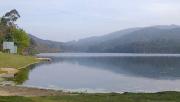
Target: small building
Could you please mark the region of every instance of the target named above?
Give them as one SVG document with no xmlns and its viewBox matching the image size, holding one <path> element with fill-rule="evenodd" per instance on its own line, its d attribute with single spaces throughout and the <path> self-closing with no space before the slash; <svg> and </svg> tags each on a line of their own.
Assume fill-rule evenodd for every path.
<svg viewBox="0 0 180 102">
<path fill-rule="evenodd" d="M 3 42 L 3 50 L 13 54 L 16 54 L 17 52 L 17 46 L 13 43 L 15 42 Z"/>
</svg>

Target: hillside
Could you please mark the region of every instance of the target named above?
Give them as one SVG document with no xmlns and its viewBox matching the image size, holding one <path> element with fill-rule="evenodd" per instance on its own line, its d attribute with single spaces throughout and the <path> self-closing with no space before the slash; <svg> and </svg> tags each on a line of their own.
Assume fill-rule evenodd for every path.
<svg viewBox="0 0 180 102">
<path fill-rule="evenodd" d="M 32 35 L 29 36 L 36 42 L 36 46 L 35 48 L 40 52 L 85 52 L 112 53 L 180 53 L 180 26 L 174 25 L 165 25 L 163 26 L 154 26 L 138 28 L 131 28 L 115 32 L 101 36 L 93 37 L 82 39 L 78 41 L 62 42 L 58 42 L 47 40 L 43 40 Z"/>
<path fill-rule="evenodd" d="M 32 40 L 34 44 L 35 45 L 33 45 L 36 50 L 41 53 L 49 53 L 62 52 L 63 50 L 63 43 L 61 42 L 57 42 L 48 40 L 44 40 L 34 36 L 30 34 L 29 35 L 29 36 Z"/>
<path fill-rule="evenodd" d="M 154 26 L 141 28 L 137 28 L 127 29 L 125 33 L 122 31 L 117 32 L 105 35 L 100 37 L 96 37 L 79 40 L 79 41 L 67 44 L 67 47 L 69 51 L 84 52 L 102 52 L 121 53 L 180 53 L 180 27 L 175 25 L 171 25 L 167 26 Z"/>
</svg>

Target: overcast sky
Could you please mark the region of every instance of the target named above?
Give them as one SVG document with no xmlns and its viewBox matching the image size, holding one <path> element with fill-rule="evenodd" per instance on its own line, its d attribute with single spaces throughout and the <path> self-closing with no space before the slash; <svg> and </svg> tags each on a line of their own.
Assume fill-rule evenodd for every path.
<svg viewBox="0 0 180 102">
<path fill-rule="evenodd" d="M 0 0 L 0 14 L 1 16 L 8 11 L 12 9 L 17 9 L 22 17 L 17 22 L 20 27 L 24 29 L 29 33 L 41 38 L 46 39 L 58 41 L 66 41 L 75 40 L 87 37 L 93 36 L 97 36 L 102 35 L 119 30 L 126 28 L 135 27 L 139 27 L 155 25 L 166 25 L 175 24 L 180 25 L 180 0 Z"/>
</svg>

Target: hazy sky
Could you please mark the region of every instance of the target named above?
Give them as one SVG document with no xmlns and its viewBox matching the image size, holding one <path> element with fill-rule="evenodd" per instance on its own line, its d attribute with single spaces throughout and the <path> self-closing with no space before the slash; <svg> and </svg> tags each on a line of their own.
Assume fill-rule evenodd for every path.
<svg viewBox="0 0 180 102">
<path fill-rule="evenodd" d="M 59 41 L 66 41 L 75 40 L 91 36 L 96 36 L 103 35 L 108 33 L 126 28 L 133 27 L 138 27 L 154 25 L 164 25 L 175 24 L 180 25 L 180 0 L 0 0 L 0 14 L 1 16 L 6 12 L 14 8 L 18 10 L 21 16 L 17 23 L 21 27 L 27 31 L 27 32 L 44 39 Z"/>
</svg>

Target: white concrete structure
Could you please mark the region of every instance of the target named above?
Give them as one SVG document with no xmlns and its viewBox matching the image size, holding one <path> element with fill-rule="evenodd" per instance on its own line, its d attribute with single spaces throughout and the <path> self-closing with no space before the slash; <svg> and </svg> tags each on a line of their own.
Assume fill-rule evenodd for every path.
<svg viewBox="0 0 180 102">
<path fill-rule="evenodd" d="M 14 42 L 3 42 L 3 50 L 9 50 L 9 53 L 13 53 L 13 54 L 17 53 L 17 46 L 14 45 Z"/>
</svg>

